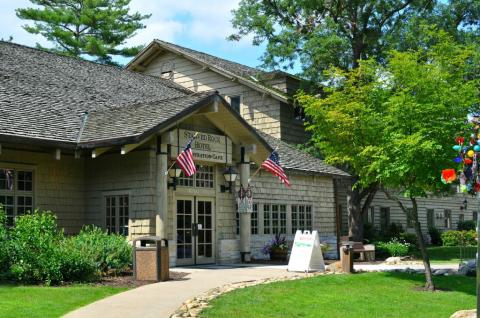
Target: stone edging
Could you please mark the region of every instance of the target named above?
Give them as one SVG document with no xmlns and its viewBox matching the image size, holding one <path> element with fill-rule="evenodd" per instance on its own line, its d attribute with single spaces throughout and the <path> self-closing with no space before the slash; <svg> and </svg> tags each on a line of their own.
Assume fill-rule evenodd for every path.
<svg viewBox="0 0 480 318">
<path fill-rule="evenodd" d="M 328 272 L 317 272 L 305 274 L 300 274 L 293 276 L 286 276 L 249 281 L 237 282 L 228 284 L 211 289 L 195 297 L 184 302 L 181 307 L 176 310 L 169 318 L 178 318 L 197 317 L 203 309 L 209 306 L 209 302 L 221 295 L 234 290 L 258 285 L 267 284 L 275 282 L 295 280 L 334 273 L 326 271 Z"/>
</svg>

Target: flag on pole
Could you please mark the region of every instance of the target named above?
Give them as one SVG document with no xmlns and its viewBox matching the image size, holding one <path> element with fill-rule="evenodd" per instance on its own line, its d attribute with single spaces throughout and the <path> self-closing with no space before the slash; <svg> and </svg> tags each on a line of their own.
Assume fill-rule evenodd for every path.
<svg viewBox="0 0 480 318">
<path fill-rule="evenodd" d="M 288 188 L 291 185 L 288 179 L 288 178 L 280 164 L 279 160 L 279 156 L 277 152 L 273 151 L 267 159 L 262 163 L 261 167 L 262 167 L 270 172 L 279 178 L 281 182 L 285 184 Z"/>
<path fill-rule="evenodd" d="M 178 156 L 176 160 L 176 162 L 186 176 L 189 177 L 196 173 L 196 167 L 194 162 L 193 153 L 191 148 L 191 144 L 195 137 L 194 135 L 189 141 L 184 149 Z"/>
</svg>

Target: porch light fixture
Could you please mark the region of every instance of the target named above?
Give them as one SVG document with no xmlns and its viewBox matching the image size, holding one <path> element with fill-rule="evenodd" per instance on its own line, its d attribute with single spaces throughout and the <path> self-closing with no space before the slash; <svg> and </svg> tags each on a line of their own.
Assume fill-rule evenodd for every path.
<svg viewBox="0 0 480 318">
<path fill-rule="evenodd" d="M 223 175 L 225 179 L 226 182 L 228 182 L 228 186 L 222 185 L 221 184 L 220 191 L 223 193 L 227 191 L 229 191 L 229 193 L 232 193 L 233 185 L 236 179 L 238 174 L 237 173 L 232 167 L 228 167 L 224 172 Z"/>
<path fill-rule="evenodd" d="M 464 205 L 460 206 L 460 210 L 467 210 L 468 204 L 468 202 L 466 198 L 463 202 L 463 204 Z"/>
<path fill-rule="evenodd" d="M 169 177 L 172 179 L 172 182 L 168 182 L 167 185 L 167 189 L 171 187 L 173 187 L 174 192 L 176 189 L 177 182 L 177 178 L 179 178 L 182 172 L 182 170 L 176 165 L 173 166 L 168 172 Z"/>
</svg>

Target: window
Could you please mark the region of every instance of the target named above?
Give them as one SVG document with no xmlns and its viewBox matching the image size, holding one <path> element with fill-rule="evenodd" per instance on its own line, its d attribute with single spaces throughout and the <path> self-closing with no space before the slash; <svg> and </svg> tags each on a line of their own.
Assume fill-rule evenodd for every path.
<svg viewBox="0 0 480 318">
<path fill-rule="evenodd" d="M 192 187 L 194 186 L 198 188 L 214 188 L 214 167 L 205 165 L 196 165 L 197 171 L 195 174 L 189 177 L 184 176 L 182 172 L 180 176 L 177 180 L 177 185 L 181 186 Z"/>
<path fill-rule="evenodd" d="M 370 208 L 370 220 L 369 220 L 372 225 L 374 224 L 375 218 L 375 208 L 376 207 L 372 206 Z"/>
<path fill-rule="evenodd" d="M 240 113 L 241 96 L 231 96 L 229 97 L 230 101 L 230 104 L 233 109 L 239 113 Z"/>
<path fill-rule="evenodd" d="M 445 210 L 444 211 L 444 227 L 447 229 L 451 229 L 452 223 L 451 215 L 451 211 L 447 209 Z"/>
<path fill-rule="evenodd" d="M 386 207 L 382 207 L 381 209 L 380 207 L 380 230 L 383 232 L 387 230 L 390 223 L 390 208 Z"/>
<path fill-rule="evenodd" d="M 472 220 L 476 222 L 474 223 L 477 223 L 477 219 L 478 213 L 476 212 L 472 212 Z"/>
<path fill-rule="evenodd" d="M 271 221 L 270 206 L 269 204 L 265 204 L 263 205 L 263 209 L 264 225 L 263 223 L 264 229 L 264 234 L 271 234 Z"/>
<path fill-rule="evenodd" d="M 292 226 L 291 233 L 294 234 L 298 230 L 307 230 L 312 231 L 312 205 L 291 205 L 291 212 Z"/>
<path fill-rule="evenodd" d="M 106 211 L 106 228 L 109 233 L 115 233 L 127 236 L 128 234 L 129 207 L 129 195 L 109 195 L 105 197 Z"/>
<path fill-rule="evenodd" d="M 258 204 L 254 203 L 252 207 L 253 210 L 251 214 L 251 235 L 258 234 Z M 240 232 L 240 222 L 238 210 L 238 206 L 236 204 L 236 232 L 238 236 Z"/>
<path fill-rule="evenodd" d="M 427 209 L 427 228 L 431 228 L 435 226 L 434 215 L 434 209 Z"/>
<path fill-rule="evenodd" d="M 461 223 L 464 222 L 464 214 L 459 214 L 459 221 L 457 222 Z"/>
<path fill-rule="evenodd" d="M 413 208 L 407 208 L 407 228 L 412 228 L 414 227 L 413 212 Z"/>
<path fill-rule="evenodd" d="M 7 224 L 10 226 L 14 224 L 15 217 L 22 215 L 29 211 L 33 211 L 33 172 L 31 171 L 8 169 L 0 169 L 0 205 L 2 205 L 5 211 L 7 219 Z"/>
<path fill-rule="evenodd" d="M 168 79 L 172 80 L 174 75 L 174 71 L 175 65 L 174 61 L 165 61 L 161 66 L 161 78 Z"/>
<path fill-rule="evenodd" d="M 299 120 L 305 121 L 305 115 L 303 107 L 295 105 L 294 108 L 294 119 Z"/>
</svg>

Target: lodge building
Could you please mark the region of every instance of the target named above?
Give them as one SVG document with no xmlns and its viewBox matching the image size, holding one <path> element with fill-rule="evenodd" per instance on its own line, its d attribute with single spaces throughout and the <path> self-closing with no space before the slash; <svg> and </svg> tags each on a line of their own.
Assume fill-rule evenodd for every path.
<svg viewBox="0 0 480 318">
<path fill-rule="evenodd" d="M 77 233 L 84 225 L 93 224 L 132 239 L 147 235 L 156 235 L 169 239 L 170 261 L 172 265 L 187 265 L 207 263 L 230 263 L 253 258 L 265 258 L 260 248 L 276 234 L 284 235 L 291 241 L 296 230 L 319 230 L 321 241 L 332 246 L 326 257 L 336 257 L 337 240 L 346 227 L 345 188 L 350 180 L 347 173 L 299 150 L 295 145 L 305 141 L 302 113 L 292 105 L 290 97 L 299 87 L 298 79 L 284 72 L 265 72 L 155 39 L 123 69 L 58 55 L 7 42 L 0 42 L 0 201 L 11 224 L 17 216 L 34 209 L 51 210 L 57 215 L 59 225 L 68 233 Z M 436 222 L 453 227 L 460 218 L 460 206 L 466 220 L 476 207 L 463 205 L 464 198 L 457 197 L 448 199 L 425 199 L 420 207 L 433 209 L 423 221 L 434 212 Z M 392 204 L 379 195 L 372 206 L 371 219 L 379 228 L 393 221 L 406 223 L 405 217 Z M 196 132 L 197 137 L 192 145 L 198 173 L 187 178 L 172 164 L 181 149 Z M 267 171 L 252 175 L 275 148 L 292 185 L 289 189 Z M 237 191 L 249 184 L 253 193 L 252 213 L 237 213 Z M 440 212 L 450 221 L 436 221 Z"/>
</svg>

